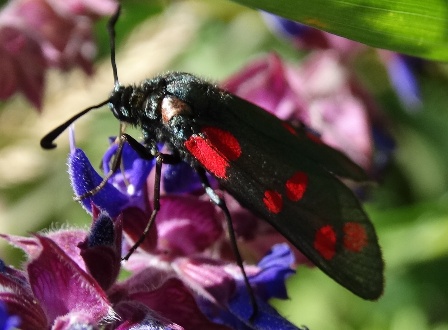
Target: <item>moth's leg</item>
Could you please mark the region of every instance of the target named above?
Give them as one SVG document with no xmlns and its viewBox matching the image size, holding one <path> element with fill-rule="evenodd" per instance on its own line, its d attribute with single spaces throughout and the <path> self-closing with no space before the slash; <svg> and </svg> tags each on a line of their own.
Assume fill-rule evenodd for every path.
<svg viewBox="0 0 448 330">
<path fill-rule="evenodd" d="M 245 285 L 248 291 L 251 303 L 253 309 L 251 315 L 249 319 L 251 322 L 255 318 L 258 312 L 258 307 L 252 287 L 251 287 L 246 273 L 243 265 L 243 261 L 237 244 L 235 233 L 232 222 L 230 213 L 224 200 L 219 196 L 216 193 L 210 185 L 209 181 L 203 168 L 197 167 L 196 170 L 200 178 L 203 187 L 213 203 L 219 207 L 224 213 L 228 230 L 230 242 L 236 259 L 237 264 L 241 270 L 244 279 Z"/>
</svg>

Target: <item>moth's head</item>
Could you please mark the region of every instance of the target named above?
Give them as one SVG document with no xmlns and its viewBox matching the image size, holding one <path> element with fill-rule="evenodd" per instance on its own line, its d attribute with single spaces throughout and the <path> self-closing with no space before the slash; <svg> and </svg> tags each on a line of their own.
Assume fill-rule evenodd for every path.
<svg viewBox="0 0 448 330">
<path fill-rule="evenodd" d="M 117 86 L 111 94 L 109 98 L 108 106 L 113 114 L 119 121 L 132 124 L 136 124 L 137 119 L 133 113 L 132 109 L 136 106 L 134 98 L 135 95 L 133 86 Z"/>
</svg>

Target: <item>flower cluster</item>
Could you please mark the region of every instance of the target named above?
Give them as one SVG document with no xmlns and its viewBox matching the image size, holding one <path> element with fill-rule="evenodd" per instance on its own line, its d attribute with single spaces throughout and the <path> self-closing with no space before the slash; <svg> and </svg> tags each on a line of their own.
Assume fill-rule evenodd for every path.
<svg viewBox="0 0 448 330">
<path fill-rule="evenodd" d="M 164 293 L 160 293 L 147 303 L 150 308 L 158 312 L 164 317 L 186 328 L 220 328 L 226 326 L 239 329 L 265 328 L 277 323 L 283 328 L 296 328 L 279 316 L 266 302 L 272 297 L 287 298 L 284 280 L 295 271 L 291 268 L 295 263 L 293 255 L 287 245 L 278 245 L 256 266 L 245 267 L 257 301 L 258 311 L 254 320 L 249 321 L 253 307 L 240 270 L 234 262 L 223 226 L 223 213 L 211 203 L 203 193 L 197 175 L 187 163 L 172 165 L 164 165 L 162 173 L 160 202 L 161 206 L 154 225 L 143 242 L 124 265 L 126 269 L 136 276 L 119 285 L 124 288 L 128 285 L 133 286 L 147 286 L 149 281 L 167 281 L 183 288 L 182 299 L 186 299 L 185 294 L 189 291 L 191 307 L 172 296 L 173 301 L 163 302 Z M 126 143 L 122 151 L 123 170 L 114 173 L 103 188 L 96 194 L 81 201 L 86 211 L 95 213 L 96 207 L 100 207 L 114 218 L 121 218 L 125 238 L 123 242 L 124 255 L 140 236 L 153 210 L 154 161 L 144 160 Z M 82 150 L 75 148 L 69 158 L 69 166 L 74 190 L 77 195 L 83 195 L 95 187 L 102 181 L 102 177 L 95 171 Z M 117 147 L 112 139 L 111 146 L 104 156 L 103 163 L 105 172 L 109 172 L 109 165 Z M 175 290 L 164 286 L 162 290 Z M 144 283 L 136 283 L 136 278 Z"/>
<path fill-rule="evenodd" d="M 8 2 L 0 12 L 0 70 L 3 82 L 0 94 L 0 99 L 5 100 L 18 91 L 23 93 L 26 97 L 36 108 L 40 109 L 42 103 L 45 75 L 46 70 L 50 67 L 56 67 L 63 70 L 67 70 L 75 66 L 79 66 L 87 73 L 92 73 L 92 62 L 96 52 L 96 48 L 92 34 L 92 21 L 100 16 L 112 14 L 116 9 L 117 4 L 115 0 L 96 0 L 92 1 L 78 0 L 65 1 L 49 0 L 14 0 Z"/>
<path fill-rule="evenodd" d="M 92 225 L 89 232 L 73 229 L 61 230 L 28 238 L 6 235 L 1 236 L 25 252 L 28 258 L 23 270 L 18 270 L 2 265 L 0 272 L 0 300 L 7 308 L 9 315 L 4 312 L 4 330 L 19 325 L 20 329 L 124 329 L 264 329 L 277 325 L 283 329 L 297 329 L 266 303 L 271 297 L 286 298 L 284 279 L 294 271 L 290 267 L 294 258 L 286 245 L 279 245 L 255 266 L 247 267 L 250 282 L 257 297 L 258 313 L 253 321 L 248 320 L 251 310 L 247 289 L 243 283 L 240 270 L 236 266 L 215 258 L 202 256 L 178 256 L 167 262 L 159 254 L 140 251 L 130 259 L 127 265 L 132 271 L 127 280 L 117 281 L 121 260 L 123 222 L 127 220 L 124 214 L 114 219 L 94 207 Z M 172 222 L 174 227 L 179 219 L 163 220 Z"/>
</svg>

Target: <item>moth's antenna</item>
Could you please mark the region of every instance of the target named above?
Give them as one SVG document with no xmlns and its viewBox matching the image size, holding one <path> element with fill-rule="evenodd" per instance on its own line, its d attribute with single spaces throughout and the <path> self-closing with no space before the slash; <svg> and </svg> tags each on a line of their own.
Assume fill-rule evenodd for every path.
<svg viewBox="0 0 448 330">
<path fill-rule="evenodd" d="M 52 142 L 76 120 L 88 112 L 94 109 L 99 108 L 105 105 L 110 102 L 110 98 L 98 104 L 93 106 L 86 109 L 75 115 L 59 126 L 50 132 L 41 139 L 40 144 L 43 149 L 53 149 L 57 145 Z M 116 65 L 115 56 L 115 26 L 118 19 L 120 15 L 121 7 L 119 4 L 116 11 L 113 16 L 109 19 L 107 27 L 109 34 L 110 41 L 111 61 L 113 71 L 114 79 L 114 88 L 116 92 L 120 86 L 118 79 L 117 69 Z"/>
<path fill-rule="evenodd" d="M 118 76 L 116 63 L 115 50 L 115 26 L 118 19 L 120 15 L 121 9 L 121 5 L 118 5 L 117 9 L 113 16 L 110 19 L 107 27 L 109 35 L 110 43 L 110 51 L 111 63 L 113 71 L 114 81 L 114 90 L 116 91 L 119 89 L 120 85 L 118 80 Z"/>
<path fill-rule="evenodd" d="M 40 144 L 43 149 L 52 149 L 56 147 L 56 144 L 53 143 L 54 140 L 76 120 L 91 110 L 102 107 L 103 106 L 110 102 L 110 100 L 108 99 L 96 105 L 88 108 L 75 115 L 62 124 L 51 131 L 47 134 L 41 139 Z"/>
</svg>

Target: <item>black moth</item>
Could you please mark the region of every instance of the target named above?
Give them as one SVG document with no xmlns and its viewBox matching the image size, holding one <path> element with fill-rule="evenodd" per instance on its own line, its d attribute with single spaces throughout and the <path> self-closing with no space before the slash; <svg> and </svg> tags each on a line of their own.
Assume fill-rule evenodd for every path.
<svg viewBox="0 0 448 330">
<path fill-rule="evenodd" d="M 111 58 L 115 81 L 115 87 L 109 99 L 78 114 L 43 138 L 41 142 L 42 147 L 49 149 L 56 146 L 51 142 L 75 120 L 87 112 L 107 104 L 118 121 L 141 128 L 144 139 L 143 146 L 126 134 L 121 134 L 121 145 L 126 139 L 143 158 L 157 158 L 157 169 L 160 178 L 160 169 L 163 163 L 185 161 L 197 171 L 211 200 L 223 209 L 227 217 L 229 229 L 238 264 L 242 267 L 242 261 L 237 248 L 230 217 L 224 202 L 210 187 L 205 175 L 206 171 L 216 177 L 220 185 L 231 194 L 244 206 L 271 224 L 316 265 L 336 281 L 360 297 L 372 300 L 377 299 L 382 293 L 384 264 L 374 227 L 351 191 L 337 177 L 361 181 L 368 179 L 363 170 L 341 153 L 310 137 L 306 128 L 295 128 L 260 108 L 205 81 L 187 73 L 177 72 L 168 73 L 142 82 L 139 86 L 121 86 L 118 82 L 115 60 L 114 27 L 119 15 L 118 10 L 108 23 L 111 39 Z M 156 183 L 154 212 L 141 239 L 143 239 L 159 208 L 158 202 L 159 188 Z M 168 146 L 172 154 L 162 154 L 157 151 L 157 144 L 161 142 Z M 140 242 L 136 242 L 128 257 Z"/>
</svg>

